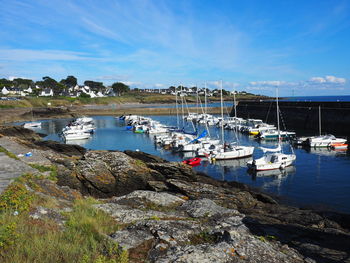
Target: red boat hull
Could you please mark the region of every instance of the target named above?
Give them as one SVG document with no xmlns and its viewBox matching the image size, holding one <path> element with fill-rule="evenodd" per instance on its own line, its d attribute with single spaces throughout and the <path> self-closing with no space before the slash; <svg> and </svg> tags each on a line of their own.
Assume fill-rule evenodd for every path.
<svg viewBox="0 0 350 263">
<path fill-rule="evenodd" d="M 193 158 L 185 160 L 182 162 L 185 164 L 187 164 L 191 166 L 196 166 L 200 165 L 201 159 L 202 158 Z"/>
</svg>

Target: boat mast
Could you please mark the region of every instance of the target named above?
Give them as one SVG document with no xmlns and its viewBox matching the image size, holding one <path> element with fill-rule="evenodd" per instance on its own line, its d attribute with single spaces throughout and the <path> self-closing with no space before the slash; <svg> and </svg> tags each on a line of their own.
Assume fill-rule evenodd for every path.
<svg viewBox="0 0 350 263">
<path fill-rule="evenodd" d="M 238 133 L 237 128 L 237 118 L 236 103 L 236 99 L 235 95 L 236 91 L 235 90 L 233 94 L 234 96 L 234 104 L 235 120 L 235 130 L 234 130 L 237 143 L 238 143 L 238 138 L 237 131 Z"/>
<path fill-rule="evenodd" d="M 280 127 L 279 116 L 279 112 L 278 97 L 278 88 L 276 88 L 276 103 L 277 119 L 278 135 L 278 144 L 280 147 L 280 140 L 281 142 L 280 133 Z"/>
<path fill-rule="evenodd" d="M 207 114 L 207 86 L 205 81 L 205 114 Z"/>
<path fill-rule="evenodd" d="M 198 89 L 198 85 L 196 85 L 196 105 L 197 111 L 196 109 L 197 116 L 198 118 L 199 110 L 199 100 Z"/>
<path fill-rule="evenodd" d="M 222 79 L 221 81 L 221 90 L 220 94 L 221 98 L 221 126 L 222 140 L 223 144 L 225 143 L 224 138 L 224 134 L 223 119 L 223 93 L 222 88 L 223 90 L 222 83 Z"/>
<path fill-rule="evenodd" d="M 235 119 L 237 118 L 236 102 L 236 98 L 235 95 L 236 91 L 235 90 L 233 94 L 234 98 L 234 105 Z M 236 119 L 235 121 L 235 126 L 236 124 Z"/>
<path fill-rule="evenodd" d="M 178 99 L 177 92 L 177 88 L 175 87 L 176 102 L 176 108 L 177 122 L 177 127 L 179 130 L 179 120 L 178 105 Z"/>
<path fill-rule="evenodd" d="M 319 104 L 319 134 L 321 137 L 321 107 Z"/>
<path fill-rule="evenodd" d="M 182 116 L 182 123 L 183 129 L 185 125 L 184 122 L 184 103 L 183 99 L 184 101 L 183 87 L 181 84 L 181 91 L 180 95 L 181 99 L 181 102 L 182 106 L 181 104 Z"/>
</svg>

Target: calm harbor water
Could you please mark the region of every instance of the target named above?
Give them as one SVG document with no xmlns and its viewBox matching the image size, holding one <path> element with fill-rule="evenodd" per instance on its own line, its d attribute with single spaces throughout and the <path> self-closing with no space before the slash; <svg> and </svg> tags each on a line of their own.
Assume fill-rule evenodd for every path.
<svg viewBox="0 0 350 263">
<path fill-rule="evenodd" d="M 280 196 L 287 203 L 304 207 L 313 207 L 350 213 L 350 178 L 349 174 L 350 164 L 350 156 L 345 152 L 330 151 L 326 149 L 314 150 L 295 149 L 297 160 L 294 167 L 289 167 L 284 174 L 279 171 L 273 171 L 251 175 L 247 173 L 246 163 L 247 159 L 224 161 L 218 162 L 214 165 L 204 161 L 200 166 L 193 168 L 206 173 L 217 180 L 238 181 L 259 188 L 268 193 Z M 153 138 L 145 134 L 136 134 L 125 129 L 124 123 L 111 116 L 95 116 L 94 118 L 97 128 L 94 135 L 88 140 L 73 142 L 89 149 L 102 150 L 138 150 L 160 156 L 170 161 L 180 161 L 186 158 L 193 157 L 189 154 L 183 155 L 162 149 L 154 144 Z M 41 128 L 36 131 L 47 134 L 46 139 L 60 141 L 58 134 L 71 119 L 44 120 Z M 257 146 L 254 152 L 255 157 L 261 156 L 262 152 L 258 146 L 274 147 L 275 143 L 260 143 L 247 135 L 237 134 L 241 144 Z M 176 116 L 149 116 L 171 126 L 176 124 Z M 233 131 L 225 131 L 225 140 L 234 140 L 235 136 Z M 219 135 L 219 128 L 213 127 L 209 129 L 213 138 Z M 289 143 L 282 145 L 286 151 L 290 151 Z M 191 131 L 193 126 L 187 123 L 186 130 Z M 200 132 L 205 127 L 199 127 Z"/>
</svg>

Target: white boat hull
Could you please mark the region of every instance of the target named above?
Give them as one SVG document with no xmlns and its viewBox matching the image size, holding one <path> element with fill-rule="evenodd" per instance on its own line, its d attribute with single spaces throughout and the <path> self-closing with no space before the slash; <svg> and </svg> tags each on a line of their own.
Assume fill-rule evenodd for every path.
<svg viewBox="0 0 350 263">
<path fill-rule="evenodd" d="M 221 160 L 236 159 L 241 158 L 248 157 L 252 155 L 254 150 L 254 147 L 246 146 L 238 146 L 231 149 L 224 151 L 224 149 L 223 149 L 212 157 L 216 159 L 214 160 Z"/>
<path fill-rule="evenodd" d="M 22 126 L 25 128 L 37 128 L 41 127 L 41 122 L 28 122 L 30 123 L 26 123 Z"/>
<path fill-rule="evenodd" d="M 247 162 L 248 168 L 252 169 L 256 171 L 265 171 L 279 169 L 283 169 L 293 164 L 293 163 L 296 159 L 296 156 L 293 154 L 273 153 L 275 154 L 268 154 L 264 156 L 261 158 Z"/>
</svg>

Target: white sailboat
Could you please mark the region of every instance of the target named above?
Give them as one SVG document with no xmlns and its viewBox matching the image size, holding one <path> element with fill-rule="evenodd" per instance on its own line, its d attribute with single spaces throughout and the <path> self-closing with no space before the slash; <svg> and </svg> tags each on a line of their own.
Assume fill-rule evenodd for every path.
<svg viewBox="0 0 350 263">
<path fill-rule="evenodd" d="M 322 135 L 321 108 L 321 106 L 319 106 L 319 136 L 306 137 L 302 137 L 298 139 L 297 144 L 305 145 L 314 148 L 321 148 L 330 147 L 339 148 L 343 147 L 345 150 L 348 146 L 346 143 L 346 139 L 340 138 L 338 138 L 331 134 Z"/>
<path fill-rule="evenodd" d="M 241 158 L 248 157 L 252 155 L 254 150 L 254 147 L 250 146 L 243 146 L 233 143 L 226 143 L 224 137 L 224 123 L 225 122 L 221 121 L 221 130 L 222 146 L 217 152 L 213 154 L 212 159 L 219 160 L 224 160 Z M 221 117 L 222 121 L 224 119 L 223 114 L 223 106 L 222 85 L 222 80 L 221 82 Z"/>
<path fill-rule="evenodd" d="M 266 148 L 261 147 L 264 153 L 263 157 L 249 161 L 247 163 L 248 168 L 257 171 L 262 171 L 278 169 L 283 169 L 293 164 L 296 159 L 296 155 L 294 153 L 292 148 L 292 154 L 286 154 L 282 152 L 281 141 L 280 130 L 279 117 L 278 94 L 278 90 L 276 90 L 276 103 L 277 113 L 278 143 L 278 147 L 274 149 Z"/>
</svg>

